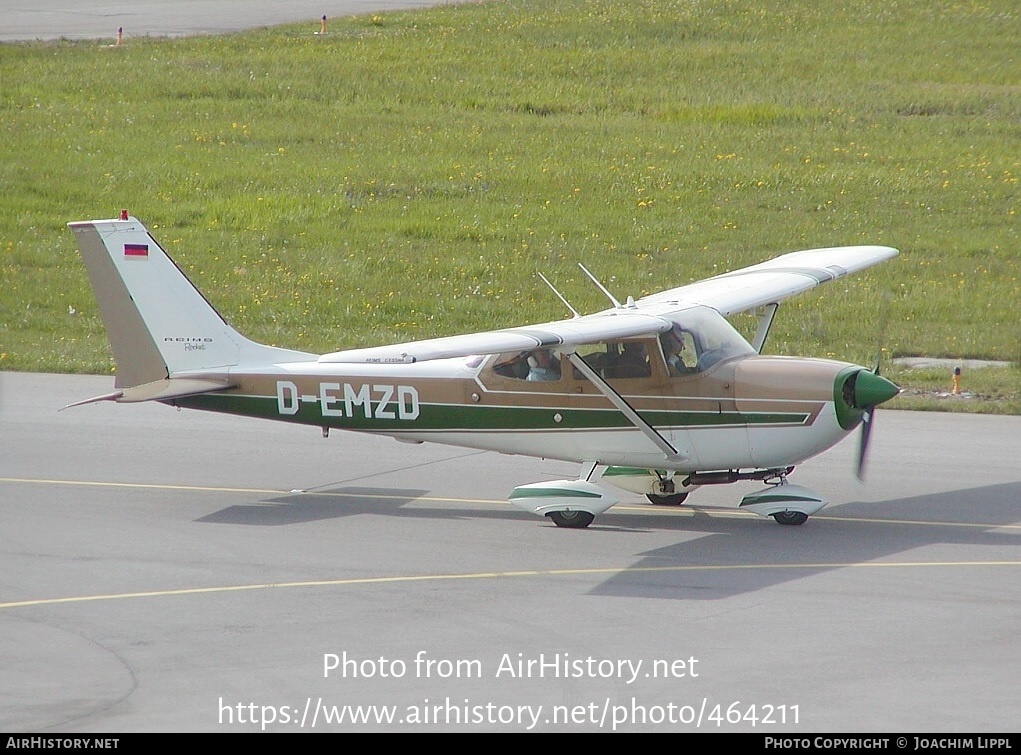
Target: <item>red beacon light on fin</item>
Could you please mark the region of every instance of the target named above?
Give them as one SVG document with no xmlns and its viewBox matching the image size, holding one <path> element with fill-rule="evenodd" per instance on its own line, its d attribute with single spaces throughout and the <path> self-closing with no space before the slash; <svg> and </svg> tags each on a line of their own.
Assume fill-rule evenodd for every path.
<svg viewBox="0 0 1021 755">
<path fill-rule="evenodd" d="M 120 220 L 124 221 L 128 220 L 128 210 L 123 208 L 120 212 Z"/>
</svg>

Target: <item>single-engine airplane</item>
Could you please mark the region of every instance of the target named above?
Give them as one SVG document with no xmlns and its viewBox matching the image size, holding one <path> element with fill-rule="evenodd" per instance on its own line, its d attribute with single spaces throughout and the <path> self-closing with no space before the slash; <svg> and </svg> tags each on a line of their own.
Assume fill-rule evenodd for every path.
<svg viewBox="0 0 1021 755">
<path fill-rule="evenodd" d="M 125 403 L 156 401 L 179 407 L 252 416 L 316 426 L 381 434 L 412 443 L 431 442 L 580 463 L 579 478 L 520 485 L 509 496 L 510 503 L 569 528 L 583 528 L 618 501 L 593 478 L 647 497 L 654 504 L 679 505 L 698 486 L 759 479 L 767 486 L 743 497 L 740 506 L 786 525 L 800 525 L 827 503 L 820 495 L 787 480 L 795 465 L 833 446 L 860 424 L 859 477 L 863 468 L 875 408 L 900 392 L 896 385 L 865 367 L 836 361 L 760 355 L 779 304 L 786 298 L 896 256 L 897 250 L 880 246 L 850 246 L 796 252 L 732 272 L 620 304 L 590 273 L 613 307 L 583 317 L 554 289 L 574 316 L 560 321 L 317 355 L 258 344 L 241 335 L 221 317 L 137 219 L 122 211 L 120 218 L 70 223 L 91 280 L 116 361 L 115 391 L 71 405 L 107 400 Z M 750 344 L 725 318 L 745 311 L 758 316 L 758 327 Z"/>
</svg>

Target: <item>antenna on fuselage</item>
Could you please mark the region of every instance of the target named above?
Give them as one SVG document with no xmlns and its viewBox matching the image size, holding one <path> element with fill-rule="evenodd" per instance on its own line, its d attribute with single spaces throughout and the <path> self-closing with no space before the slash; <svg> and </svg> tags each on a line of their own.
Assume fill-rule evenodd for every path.
<svg viewBox="0 0 1021 755">
<path fill-rule="evenodd" d="M 591 272 L 587 270 L 583 264 L 579 263 L 578 264 L 581 269 L 589 278 L 610 300 L 616 309 L 620 309 L 623 307 L 620 303 L 601 283 Z"/>
<path fill-rule="evenodd" d="M 581 316 L 566 299 L 552 284 L 541 272 L 537 272 L 537 274 L 543 281 L 572 313 L 574 318 L 579 318 Z"/>
</svg>

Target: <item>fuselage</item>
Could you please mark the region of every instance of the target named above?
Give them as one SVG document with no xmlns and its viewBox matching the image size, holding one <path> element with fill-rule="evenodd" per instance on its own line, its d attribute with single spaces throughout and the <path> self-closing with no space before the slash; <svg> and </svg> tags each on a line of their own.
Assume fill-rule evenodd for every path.
<svg viewBox="0 0 1021 755">
<path fill-rule="evenodd" d="M 299 362 L 249 369 L 231 369 L 225 375 L 234 389 L 174 400 L 180 406 L 299 423 L 318 427 L 376 433 L 411 442 L 434 442 L 478 449 L 583 462 L 691 471 L 781 467 L 799 462 L 832 446 L 856 426 L 860 416 L 841 401 L 840 382 L 863 368 L 837 361 L 738 354 L 703 368 L 672 369 L 657 337 L 599 345 L 584 357 L 626 402 L 680 452 L 672 462 L 612 404 L 598 388 L 560 355 L 554 355 L 556 374 L 552 379 L 529 379 L 525 354 L 507 354 L 390 365 Z M 642 354 L 641 366 L 628 371 L 608 364 L 611 355 L 622 358 L 625 343 Z"/>
</svg>

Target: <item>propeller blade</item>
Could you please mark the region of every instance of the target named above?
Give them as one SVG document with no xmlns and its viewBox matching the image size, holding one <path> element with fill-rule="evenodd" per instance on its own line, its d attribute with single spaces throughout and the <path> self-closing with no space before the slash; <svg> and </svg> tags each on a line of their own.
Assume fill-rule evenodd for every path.
<svg viewBox="0 0 1021 755">
<path fill-rule="evenodd" d="M 864 482 L 866 462 L 869 443 L 874 421 L 874 408 L 870 408 L 863 413 L 856 469 L 856 476 L 858 480 Z"/>
</svg>

